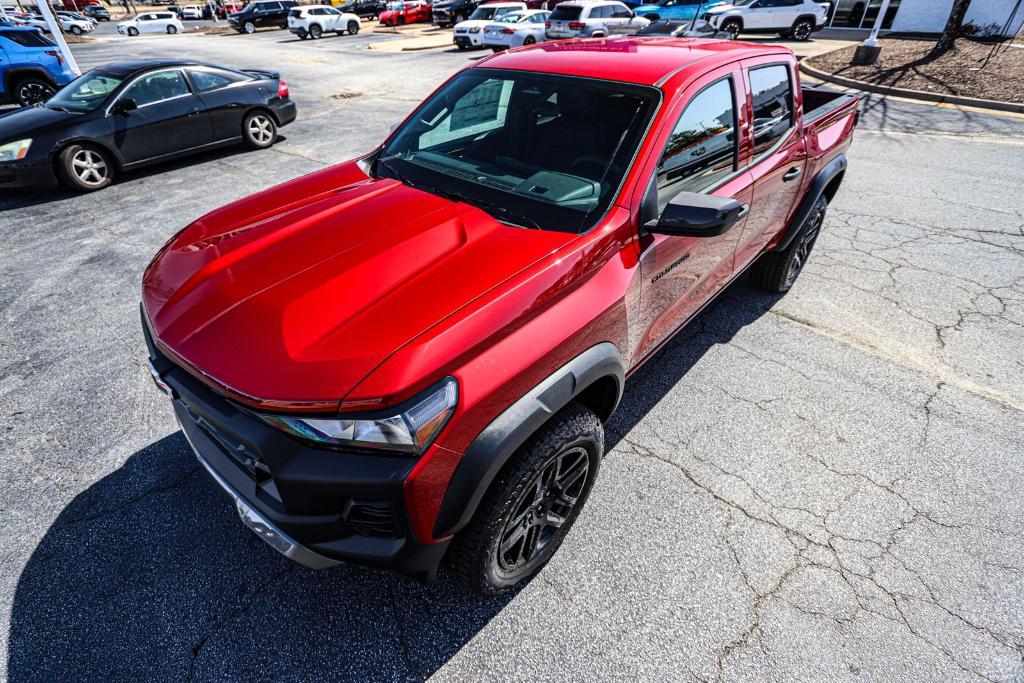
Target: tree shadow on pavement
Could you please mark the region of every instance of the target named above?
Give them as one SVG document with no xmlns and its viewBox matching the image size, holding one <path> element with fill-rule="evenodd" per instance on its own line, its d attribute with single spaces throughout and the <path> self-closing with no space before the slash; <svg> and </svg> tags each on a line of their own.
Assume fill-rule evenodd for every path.
<svg viewBox="0 0 1024 683">
<path fill-rule="evenodd" d="M 197 463 L 181 433 L 176 432 L 131 455 L 124 465 L 73 499 L 48 530 L 23 570 L 15 591 L 10 628 L 8 672 L 10 682 L 113 679 L 158 681 L 187 679 L 268 680 L 421 680 L 435 672 L 514 599 L 515 594 L 487 600 L 466 593 L 443 571 L 433 585 L 422 585 L 379 571 L 344 565 L 315 573 L 286 560 L 242 527 L 232 505 Z M 764 313 L 778 298 L 758 294 L 742 279 L 628 382 L 625 399 L 608 426 L 608 450 L 652 409 L 708 350 L 729 340 L 738 330 Z"/>
</svg>

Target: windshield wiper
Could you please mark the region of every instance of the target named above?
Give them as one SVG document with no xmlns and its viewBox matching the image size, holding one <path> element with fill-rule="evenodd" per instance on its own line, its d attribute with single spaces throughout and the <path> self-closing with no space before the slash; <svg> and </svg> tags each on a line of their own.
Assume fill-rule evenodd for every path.
<svg viewBox="0 0 1024 683">
<path fill-rule="evenodd" d="M 382 165 L 394 179 L 409 187 L 433 194 L 448 200 L 472 205 L 486 212 L 498 220 L 515 227 L 540 229 L 539 225 L 533 220 L 526 216 L 518 213 L 500 205 L 469 197 L 455 191 L 447 190 L 424 184 L 416 183 L 411 181 L 382 159 L 378 159 L 378 164 Z"/>
</svg>

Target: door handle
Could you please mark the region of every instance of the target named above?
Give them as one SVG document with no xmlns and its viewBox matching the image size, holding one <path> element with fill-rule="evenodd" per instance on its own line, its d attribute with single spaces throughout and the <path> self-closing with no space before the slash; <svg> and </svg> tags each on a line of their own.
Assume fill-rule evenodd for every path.
<svg viewBox="0 0 1024 683">
<path fill-rule="evenodd" d="M 803 170 L 799 167 L 792 167 L 787 173 L 783 175 L 783 181 L 788 182 L 794 180 L 800 176 Z"/>
</svg>

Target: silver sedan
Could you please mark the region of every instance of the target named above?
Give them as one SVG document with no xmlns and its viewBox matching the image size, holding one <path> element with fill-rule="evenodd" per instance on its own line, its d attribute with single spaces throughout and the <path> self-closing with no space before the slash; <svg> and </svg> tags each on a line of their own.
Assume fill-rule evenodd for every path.
<svg viewBox="0 0 1024 683">
<path fill-rule="evenodd" d="M 483 43 L 485 48 L 489 48 L 496 52 L 515 47 L 534 44 L 545 40 L 545 24 L 550 14 L 547 10 L 524 10 L 506 14 L 484 28 Z"/>
</svg>

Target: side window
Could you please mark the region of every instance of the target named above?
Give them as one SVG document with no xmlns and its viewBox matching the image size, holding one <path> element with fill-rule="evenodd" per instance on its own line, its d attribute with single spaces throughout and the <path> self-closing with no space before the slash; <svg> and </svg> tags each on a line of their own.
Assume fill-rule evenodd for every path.
<svg viewBox="0 0 1024 683">
<path fill-rule="evenodd" d="M 605 5 L 607 6 L 601 6 L 593 9 L 591 15 L 592 18 L 611 18 L 613 11 L 613 7 Z"/>
<path fill-rule="evenodd" d="M 133 99 L 139 107 L 171 98 L 189 94 L 188 86 L 181 71 L 175 70 L 173 71 L 163 71 L 143 76 L 133 84 L 124 92 L 123 97 Z"/>
<path fill-rule="evenodd" d="M 422 134 L 419 139 L 419 149 L 427 149 L 447 142 L 481 134 L 504 126 L 513 83 L 513 80 L 498 80 L 492 79 L 481 83 L 459 98 L 455 103 L 450 113 L 446 110 L 442 111 L 440 121 L 429 131 Z"/>
<path fill-rule="evenodd" d="M 196 89 L 200 92 L 206 92 L 218 88 L 226 86 L 234 82 L 245 80 L 242 76 L 228 72 L 208 70 L 188 70 Z"/>
<path fill-rule="evenodd" d="M 773 65 L 751 69 L 748 73 L 753 103 L 754 151 L 755 158 L 768 150 L 787 134 L 793 124 L 793 98 L 789 75 L 789 68 L 785 65 Z"/>
<path fill-rule="evenodd" d="M 627 19 L 631 18 L 632 13 L 627 6 L 612 6 L 612 18 L 622 18 Z"/>
<path fill-rule="evenodd" d="M 725 78 L 702 90 L 686 107 L 669 138 L 656 171 L 659 214 L 675 195 L 682 191 L 699 192 L 705 190 L 735 171 L 737 160 L 737 145 L 735 107 L 731 78 Z"/>
</svg>

